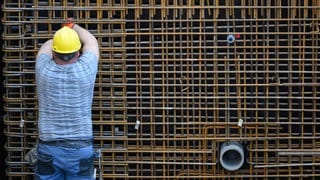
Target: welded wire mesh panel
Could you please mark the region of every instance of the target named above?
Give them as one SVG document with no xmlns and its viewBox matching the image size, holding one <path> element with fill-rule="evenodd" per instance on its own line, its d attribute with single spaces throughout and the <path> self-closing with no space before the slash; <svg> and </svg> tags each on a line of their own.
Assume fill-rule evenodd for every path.
<svg viewBox="0 0 320 180">
<path fill-rule="evenodd" d="M 34 168 L 29 166 L 24 160 L 25 154 L 35 145 L 37 137 L 37 99 L 35 87 L 34 67 L 35 63 L 35 56 L 41 45 L 47 40 L 51 38 L 56 30 L 60 28 L 63 20 L 69 17 L 73 17 L 75 22 L 89 30 L 97 39 L 99 43 L 101 56 L 99 63 L 99 72 L 96 79 L 96 84 L 94 92 L 93 111 L 93 121 L 95 142 L 94 147 L 101 150 L 103 156 L 101 160 L 101 166 L 96 160 L 96 168 L 100 167 L 103 177 L 118 177 L 122 178 L 128 176 L 127 162 L 127 145 L 126 141 L 127 129 L 126 106 L 126 82 L 125 61 L 126 57 L 125 20 L 125 1 L 62 1 L 60 0 L 54 1 L 3 1 L 3 18 L 4 30 L 3 35 L 4 43 L 3 47 L 4 55 L 3 57 L 4 67 L 3 71 L 5 92 L 4 97 L 4 109 L 6 112 L 4 122 L 6 126 L 5 133 L 7 137 L 6 149 L 8 153 L 6 161 L 8 166 L 7 173 L 9 179 L 31 179 L 34 172 Z"/>
<path fill-rule="evenodd" d="M 93 113 L 95 148 L 102 150 L 101 168 L 102 176 L 106 179 L 197 179 L 201 178 L 232 179 L 316 179 L 320 178 L 319 109 L 319 87 L 320 79 L 318 57 L 320 1 L 312 0 L 268 1 L 264 0 L 207 0 L 199 1 L 181 0 L 177 1 L 163 0 L 84 0 L 28 1 L 18 2 L 7 0 L 3 2 L 4 45 L 3 70 L 5 92 L 4 97 L 5 120 L 7 140 L 7 173 L 10 178 L 30 179 L 33 173 L 33 168 L 27 165 L 23 158 L 25 154 L 34 144 L 37 137 L 37 101 L 34 78 L 34 58 L 40 46 L 60 27 L 62 18 L 74 17 L 76 22 L 90 30 L 98 39 L 101 56 L 94 94 Z M 95 167 L 99 166 L 96 160 Z"/>
<path fill-rule="evenodd" d="M 315 1 L 242 1 L 133 1 L 128 4 L 128 14 L 126 28 L 128 33 L 127 44 L 128 121 L 131 123 L 140 122 L 139 129 L 129 129 L 128 140 L 129 150 L 129 176 L 135 176 L 139 178 L 197 178 L 201 177 L 214 178 L 272 178 L 319 177 L 319 142 L 318 144 L 319 126 L 319 98 L 318 30 L 319 2 Z M 227 143 L 233 144 L 231 150 L 236 152 L 243 148 L 240 154 L 221 153 Z M 243 160 L 241 168 L 231 171 L 239 159 Z"/>
</svg>

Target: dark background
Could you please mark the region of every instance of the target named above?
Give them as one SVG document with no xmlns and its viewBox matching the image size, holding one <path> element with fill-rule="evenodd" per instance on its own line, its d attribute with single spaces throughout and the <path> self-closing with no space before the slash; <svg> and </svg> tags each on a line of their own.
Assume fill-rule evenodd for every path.
<svg viewBox="0 0 320 180">
<path fill-rule="evenodd" d="M 6 151 L 4 150 L 5 140 L 4 131 L 3 133 L 4 127 L 3 118 L 4 112 L 2 107 L 0 110 L 1 121 L 0 122 L 0 175 L 1 179 L 7 179 L 5 175 L 5 169 L 6 169 L 5 165 Z M 4 90 L 3 86 L 1 85 L 0 91 L 1 96 L 0 97 L 0 103 L 3 108 L 3 98 L 2 94 L 4 94 Z M 1 84 L 2 84 L 3 80 L 3 75 L 1 70 L 0 80 Z M 3 26 L 4 25 L 0 24 L 0 34 L 2 34 L 3 30 Z M 0 7 L 0 20 L 3 16 L 2 10 Z M 0 62 L 0 69 L 2 70 L 3 68 L 3 64 L 2 60 Z M 1 36 L 0 37 L 0 46 L 2 47 L 3 42 Z M 2 48 L 0 48 L 0 58 L 1 60 L 2 58 Z"/>
</svg>

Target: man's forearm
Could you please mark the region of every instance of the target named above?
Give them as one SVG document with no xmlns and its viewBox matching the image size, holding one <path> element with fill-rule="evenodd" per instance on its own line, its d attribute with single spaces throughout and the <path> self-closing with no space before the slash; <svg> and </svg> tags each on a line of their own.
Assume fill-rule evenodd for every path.
<svg viewBox="0 0 320 180">
<path fill-rule="evenodd" d="M 99 53 L 98 42 L 96 38 L 87 30 L 83 28 L 76 24 L 75 25 L 74 23 L 73 28 L 78 34 L 81 42 L 82 42 L 83 46 L 83 51 L 89 51 L 93 53 L 99 58 Z"/>
<path fill-rule="evenodd" d="M 85 45 L 91 43 L 91 41 L 96 41 L 96 38 L 87 30 L 76 24 L 74 24 L 73 28 L 78 34 L 81 42 Z"/>
</svg>

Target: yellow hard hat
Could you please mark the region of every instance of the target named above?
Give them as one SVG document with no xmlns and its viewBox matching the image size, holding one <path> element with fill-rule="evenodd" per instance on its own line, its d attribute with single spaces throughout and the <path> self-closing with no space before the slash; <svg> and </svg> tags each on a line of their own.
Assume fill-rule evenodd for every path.
<svg viewBox="0 0 320 180">
<path fill-rule="evenodd" d="M 57 31 L 54 35 L 53 40 L 52 50 L 55 52 L 62 54 L 67 54 L 72 53 L 78 51 L 81 47 L 81 43 L 78 35 L 76 31 L 66 26 Z"/>
</svg>

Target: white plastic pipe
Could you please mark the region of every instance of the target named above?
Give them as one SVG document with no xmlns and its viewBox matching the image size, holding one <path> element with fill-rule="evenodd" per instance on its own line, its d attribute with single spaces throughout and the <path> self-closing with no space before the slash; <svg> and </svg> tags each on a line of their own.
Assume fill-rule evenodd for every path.
<svg viewBox="0 0 320 180">
<path fill-rule="evenodd" d="M 230 45 L 231 44 L 235 41 L 235 37 L 231 34 L 227 36 L 227 41 Z"/>
<path fill-rule="evenodd" d="M 220 150 L 220 163 L 222 166 L 224 168 L 229 171 L 235 171 L 241 168 L 244 162 L 244 152 L 242 144 L 241 144 L 238 142 L 226 142 L 222 144 Z"/>
</svg>

